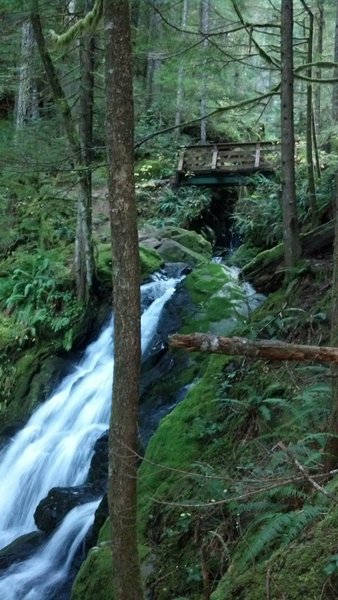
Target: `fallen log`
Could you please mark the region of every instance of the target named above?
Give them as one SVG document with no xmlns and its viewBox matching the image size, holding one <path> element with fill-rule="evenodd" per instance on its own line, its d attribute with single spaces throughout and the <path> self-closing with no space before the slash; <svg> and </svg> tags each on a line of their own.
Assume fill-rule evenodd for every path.
<svg viewBox="0 0 338 600">
<path fill-rule="evenodd" d="M 292 344 L 274 340 L 251 340 L 246 338 L 236 337 L 229 338 L 200 333 L 195 333 L 186 335 L 175 334 L 169 337 L 169 343 L 171 347 L 182 348 L 190 352 L 216 353 L 230 355 L 240 355 L 248 357 L 273 361 L 300 361 L 298 362 L 310 361 L 322 363 L 331 363 L 338 364 L 338 348 Z"/>
</svg>

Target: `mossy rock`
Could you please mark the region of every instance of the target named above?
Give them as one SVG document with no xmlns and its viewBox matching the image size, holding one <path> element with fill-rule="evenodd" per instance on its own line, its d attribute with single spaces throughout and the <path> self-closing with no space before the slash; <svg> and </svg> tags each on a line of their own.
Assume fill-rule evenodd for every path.
<svg viewBox="0 0 338 600">
<path fill-rule="evenodd" d="M 265 292 L 275 291 L 282 283 L 284 276 L 283 260 L 284 254 L 283 244 L 278 244 L 278 245 L 270 249 L 265 250 L 261 252 L 247 264 L 243 267 L 242 272 L 243 277 L 253 283 L 254 287 L 259 291 Z"/>
<path fill-rule="evenodd" d="M 239 246 L 230 257 L 229 262 L 231 264 L 243 268 L 249 263 L 254 260 L 256 256 L 262 252 L 262 249 L 245 243 Z"/>
<path fill-rule="evenodd" d="M 192 273 L 188 275 L 183 284 L 189 292 L 194 308 L 186 317 L 182 331 L 184 333 L 188 333 L 196 331 L 210 333 L 220 335 L 225 335 L 229 334 L 244 316 L 245 310 L 241 315 L 241 308 L 245 303 L 245 296 L 243 291 L 228 268 L 220 264 L 212 263 L 208 263 L 197 267 Z"/>
<path fill-rule="evenodd" d="M 98 246 L 97 263 L 97 271 L 98 277 L 102 284 L 111 289 L 112 273 L 112 263 L 111 244 L 101 244 Z M 149 276 L 160 269 L 163 264 L 163 259 L 156 250 L 145 246 L 140 246 L 139 249 L 140 260 L 141 280 L 143 281 L 149 278 Z"/>
<path fill-rule="evenodd" d="M 193 251 L 174 240 L 166 239 L 158 248 L 158 252 L 162 258 L 164 262 L 171 263 L 185 263 L 192 267 L 194 267 L 199 264 L 206 262 L 206 258 L 201 254 Z"/>
<path fill-rule="evenodd" d="M 112 582 L 112 562 L 110 545 L 105 543 L 91 549 L 86 559 L 82 565 L 73 584 L 71 596 L 71 600 L 108 600 L 113 600 L 114 596 Z"/>
<path fill-rule="evenodd" d="M 149 247 L 144 246 L 140 245 L 139 250 L 140 255 L 140 259 L 141 277 L 143 281 L 147 279 L 151 275 L 160 269 L 163 265 L 163 259 L 156 250 Z"/>
<path fill-rule="evenodd" d="M 210 260 L 212 256 L 212 247 L 209 241 L 207 240 L 201 235 L 193 231 L 177 227 L 167 227 L 161 230 L 161 235 L 162 239 L 165 238 L 172 239 L 177 242 L 183 246 L 196 253 L 201 254 L 206 258 Z"/>
</svg>

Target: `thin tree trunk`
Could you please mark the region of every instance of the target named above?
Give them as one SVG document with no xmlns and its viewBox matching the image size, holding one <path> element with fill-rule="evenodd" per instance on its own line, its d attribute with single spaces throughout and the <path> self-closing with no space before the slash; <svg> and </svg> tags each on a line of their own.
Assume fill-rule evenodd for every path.
<svg viewBox="0 0 338 600">
<path fill-rule="evenodd" d="M 77 286 L 79 297 L 86 297 L 86 290 L 91 290 L 93 283 L 93 264 L 91 263 L 93 254 L 91 234 L 92 228 L 92 167 L 93 125 L 94 93 L 94 38 L 91 32 L 84 32 L 78 43 L 79 56 L 80 76 L 79 103 L 78 108 L 79 136 L 82 160 L 84 164 L 84 168 L 79 185 L 78 196 L 78 204 L 75 257 L 74 261 L 75 265 Z M 93 8 L 93 0 L 86 0 L 84 8 L 86 14 Z"/>
<path fill-rule="evenodd" d="M 300 257 L 301 249 L 299 234 L 296 200 L 294 152 L 295 150 L 293 92 L 294 87 L 293 74 L 293 0 L 282 0 L 281 6 L 282 12 L 281 41 L 281 162 L 282 196 L 283 228 L 283 234 L 285 265 L 288 268 L 294 267 Z"/>
<path fill-rule="evenodd" d="M 179 126 L 181 122 L 181 117 L 183 97 L 184 90 L 183 86 L 184 76 L 184 67 L 182 61 L 179 66 L 177 78 L 177 87 L 176 104 L 175 125 L 177 128 L 175 131 L 175 137 L 177 141 L 179 134 Z M 188 16 L 189 0 L 183 0 L 182 17 L 181 26 L 184 30 L 187 26 Z M 184 35 L 182 33 L 182 38 Z"/>
<path fill-rule="evenodd" d="M 148 52 L 147 59 L 146 84 L 145 109 L 150 110 L 153 104 L 157 100 L 159 95 L 158 74 L 161 67 L 164 55 L 163 51 L 159 50 L 159 44 L 161 39 L 161 35 L 163 30 L 161 16 L 152 7 L 151 10 L 149 25 L 149 43 L 151 47 Z M 160 0 L 155 0 L 154 5 L 160 4 Z"/>
<path fill-rule="evenodd" d="M 286 343 L 274 340 L 252 340 L 245 338 L 236 337 L 228 338 L 199 333 L 185 335 L 175 334 L 169 338 L 169 342 L 172 347 L 182 348 L 190 352 L 196 352 L 213 353 L 231 355 L 237 355 L 273 361 L 298 361 L 300 362 L 309 361 L 338 364 L 338 348 L 303 345 Z"/>
<path fill-rule="evenodd" d="M 318 223 L 318 217 L 316 201 L 316 188 L 314 171 L 313 148 L 313 128 L 312 124 L 313 114 L 313 87 L 311 82 L 308 82 L 307 87 L 307 98 L 306 121 L 306 151 L 307 163 L 308 185 L 308 189 L 309 205 L 310 209 L 312 226 L 315 227 Z M 310 64 L 313 62 L 313 47 L 314 25 L 314 16 L 312 12 L 305 1 L 301 0 L 302 4 L 307 12 L 309 17 L 309 24 L 307 46 L 307 63 Z M 307 68 L 307 77 L 312 80 L 313 72 L 312 67 Z"/>
<path fill-rule="evenodd" d="M 322 60 L 323 56 L 323 46 L 324 24 L 324 0 L 317 0 L 317 33 L 316 56 L 316 60 Z M 314 96 L 315 116 L 316 129 L 319 133 L 321 130 L 321 97 L 322 85 L 317 83 Z M 316 79 L 320 80 L 322 76 L 322 72 L 319 67 L 316 71 Z"/>
<path fill-rule="evenodd" d="M 207 81 L 206 77 L 207 63 L 207 54 L 209 43 L 207 35 L 209 31 L 209 20 L 210 4 L 210 0 L 201 0 L 200 8 L 201 14 L 201 32 L 204 36 L 203 47 L 203 51 L 205 55 L 203 61 L 202 69 L 201 70 L 204 74 L 201 87 L 200 112 L 201 119 L 200 128 L 200 139 L 201 143 L 206 143 L 207 137 L 207 123 L 205 116 L 207 113 Z"/>
<path fill-rule="evenodd" d="M 114 371 L 113 398 L 109 438 L 109 466 L 108 499 L 112 533 L 112 552 L 114 600 L 141 600 L 143 596 L 137 547 L 136 502 L 137 459 L 136 454 L 140 363 L 140 306 L 138 237 L 133 164 L 133 107 L 132 68 L 129 11 L 129 2 L 117 0 L 104 0 L 104 11 L 106 86 L 106 130 L 108 173 L 108 187 L 111 225 L 113 276 L 114 314 Z"/>
<path fill-rule="evenodd" d="M 20 68 L 19 73 L 19 83 L 16 106 L 16 115 L 15 124 L 17 130 L 21 129 L 28 122 L 32 119 L 36 119 L 39 113 L 38 108 L 37 84 L 33 74 L 33 65 L 35 41 L 31 22 L 28 20 L 22 23 Z"/>
<path fill-rule="evenodd" d="M 91 219 L 89 209 L 90 202 L 88 189 L 87 168 L 75 123 L 69 106 L 46 44 L 42 29 L 39 11 L 39 0 L 31 0 L 31 21 L 38 49 L 55 102 L 61 113 L 66 134 L 71 153 L 71 159 L 78 172 L 78 212 L 77 233 L 75 247 L 74 267 L 77 293 L 79 298 L 84 301 L 88 301 L 91 291 L 93 282 L 94 264 L 90 225 Z"/>
<path fill-rule="evenodd" d="M 325 466 L 329 468 L 330 470 L 338 464 L 338 364 L 332 365 L 332 406 L 329 432 L 334 435 L 329 437 L 326 447 L 326 453 L 327 457 Z M 332 305 L 331 322 L 331 344 L 335 346 L 338 345 L 338 174 L 336 174 L 335 207 L 335 235 L 333 261 Z"/>
<path fill-rule="evenodd" d="M 332 115 L 334 122 L 338 122 L 338 83 L 333 84 L 332 107 Z M 334 62 L 338 63 L 338 0 L 336 0 L 336 12 L 335 31 L 334 54 Z M 334 67 L 334 78 L 338 78 L 338 67 Z"/>
</svg>

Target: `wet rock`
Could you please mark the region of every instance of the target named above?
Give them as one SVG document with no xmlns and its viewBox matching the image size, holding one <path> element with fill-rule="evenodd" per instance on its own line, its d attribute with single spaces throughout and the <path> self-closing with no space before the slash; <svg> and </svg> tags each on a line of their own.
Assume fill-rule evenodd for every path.
<svg viewBox="0 0 338 600">
<path fill-rule="evenodd" d="M 92 487 L 98 494 L 102 494 L 106 491 L 108 471 L 108 432 L 105 432 L 96 442 L 94 446 L 94 452 L 92 457 L 87 479 L 86 483 Z"/>
<path fill-rule="evenodd" d="M 97 493 L 91 486 L 84 485 L 80 486 L 66 488 L 56 487 L 51 489 L 48 494 L 38 505 L 34 514 L 34 519 L 38 528 L 48 534 L 60 525 L 67 513 L 75 507 L 94 500 L 97 498 Z"/>
<path fill-rule="evenodd" d="M 0 569 L 5 569 L 15 563 L 23 561 L 31 555 L 38 547 L 42 543 L 46 540 L 46 534 L 41 531 L 35 531 L 21 536 L 0 550 Z"/>
</svg>

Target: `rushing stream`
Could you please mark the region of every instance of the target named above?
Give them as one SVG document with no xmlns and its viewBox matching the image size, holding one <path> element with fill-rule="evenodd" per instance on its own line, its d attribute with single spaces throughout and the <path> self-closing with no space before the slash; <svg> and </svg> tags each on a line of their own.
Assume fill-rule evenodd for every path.
<svg viewBox="0 0 338 600">
<path fill-rule="evenodd" d="M 88 472 L 95 442 L 107 429 L 110 409 L 113 367 L 113 319 L 96 341 L 89 345 L 81 362 L 60 384 L 51 398 L 38 408 L 26 425 L 3 451 L 0 457 L 0 478 L 1 484 L 0 507 L 0 549 L 18 537 L 35 530 L 34 512 L 40 500 L 44 498 L 52 487 L 76 486 L 85 482 Z M 47 542 L 29 558 L 10 567 L 0 579 L 0 600 L 47 600 L 67 576 L 71 562 L 79 545 L 92 524 L 94 512 L 99 502 L 99 497 L 96 502 L 91 502 L 75 508 L 68 513 L 61 525 Z M 173 293 L 179 279 L 161 279 L 141 287 L 145 308 L 142 317 L 142 351 L 145 352 L 153 337 L 162 308 Z"/>
</svg>

